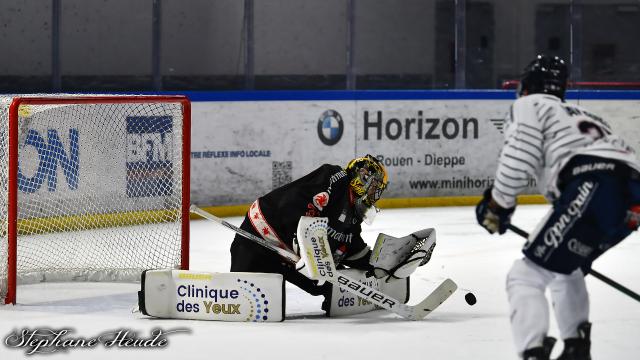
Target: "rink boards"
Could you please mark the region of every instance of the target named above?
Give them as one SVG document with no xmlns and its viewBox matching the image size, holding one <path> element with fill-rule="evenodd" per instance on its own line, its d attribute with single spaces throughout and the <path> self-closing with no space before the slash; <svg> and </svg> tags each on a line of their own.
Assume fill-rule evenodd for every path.
<svg viewBox="0 0 640 360">
<path fill-rule="evenodd" d="M 479 195 L 492 182 L 498 156 L 503 140 L 504 120 L 515 97 L 513 91 L 309 91 L 273 92 L 190 93 L 193 115 L 191 162 L 191 202 L 203 206 L 223 207 L 242 214 L 243 204 L 250 203 L 258 196 L 302 176 L 324 163 L 345 164 L 354 157 L 370 153 L 382 160 L 389 172 L 390 185 L 385 195 L 385 205 L 394 207 L 426 204 L 425 198 L 437 205 L 451 205 Z M 582 91 L 569 93 L 569 101 L 585 106 L 608 121 L 612 127 L 636 148 L 640 148 L 640 128 L 636 122 L 640 113 L 640 92 Z M 534 203 L 541 200 L 533 180 L 526 192 Z"/>
</svg>

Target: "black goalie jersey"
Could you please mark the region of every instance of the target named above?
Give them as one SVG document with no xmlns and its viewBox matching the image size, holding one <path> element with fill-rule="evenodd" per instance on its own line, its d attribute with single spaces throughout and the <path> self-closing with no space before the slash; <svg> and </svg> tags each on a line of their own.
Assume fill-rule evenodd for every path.
<svg viewBox="0 0 640 360">
<path fill-rule="evenodd" d="M 350 201 L 349 178 L 346 172 L 339 166 L 325 164 L 305 176 L 275 190 L 261 197 L 252 204 L 247 215 L 251 223 L 252 231 L 258 234 L 267 240 L 281 247 L 295 250 L 294 241 L 300 216 L 323 217 L 328 217 L 328 240 L 336 262 L 361 268 L 368 266 L 368 256 L 369 248 L 361 237 L 361 220 L 356 215 Z"/>
</svg>

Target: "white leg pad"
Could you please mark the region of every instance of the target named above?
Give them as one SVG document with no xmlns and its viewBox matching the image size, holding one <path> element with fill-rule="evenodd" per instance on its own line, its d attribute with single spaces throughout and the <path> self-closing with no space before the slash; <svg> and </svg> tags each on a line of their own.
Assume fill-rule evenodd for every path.
<svg viewBox="0 0 640 360">
<path fill-rule="evenodd" d="M 213 273 L 167 269 L 163 270 L 150 270 L 143 272 L 141 279 L 141 289 L 138 294 L 140 311 L 145 315 L 164 318 L 204 320 L 263 322 L 275 322 L 284 321 L 284 282 L 282 274 L 258 273 Z"/>
</svg>

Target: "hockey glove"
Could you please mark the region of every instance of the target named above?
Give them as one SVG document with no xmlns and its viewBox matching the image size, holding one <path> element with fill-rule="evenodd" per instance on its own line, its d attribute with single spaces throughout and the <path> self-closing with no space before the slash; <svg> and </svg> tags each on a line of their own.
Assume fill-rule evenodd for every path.
<svg viewBox="0 0 640 360">
<path fill-rule="evenodd" d="M 482 200 L 476 205 L 476 215 L 478 223 L 483 227 L 491 234 L 497 232 L 501 235 L 505 233 L 510 222 L 510 220 L 515 208 L 504 209 L 493 200 L 491 195 L 492 187 L 490 187 L 484 191 Z"/>
<path fill-rule="evenodd" d="M 397 238 L 381 233 L 378 236 L 373 250 L 370 255 L 370 263 L 373 268 L 372 275 L 379 279 L 386 278 L 385 282 L 394 279 L 408 278 L 418 267 L 427 263 L 430 259 L 436 244 L 436 233 L 434 228 L 430 228 L 418 231 L 404 237 Z"/>
</svg>

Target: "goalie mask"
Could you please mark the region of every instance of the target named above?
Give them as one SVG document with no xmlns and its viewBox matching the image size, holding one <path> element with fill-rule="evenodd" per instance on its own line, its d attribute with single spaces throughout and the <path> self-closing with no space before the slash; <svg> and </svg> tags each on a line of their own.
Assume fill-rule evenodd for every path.
<svg viewBox="0 0 640 360">
<path fill-rule="evenodd" d="M 355 209 L 357 216 L 367 223 L 371 223 L 377 210 L 374 205 L 381 197 L 388 184 L 388 178 L 386 170 L 379 160 L 370 155 L 351 160 L 347 166 L 346 171 L 349 176 L 350 182 L 350 187 L 356 197 L 355 204 Z"/>
</svg>

